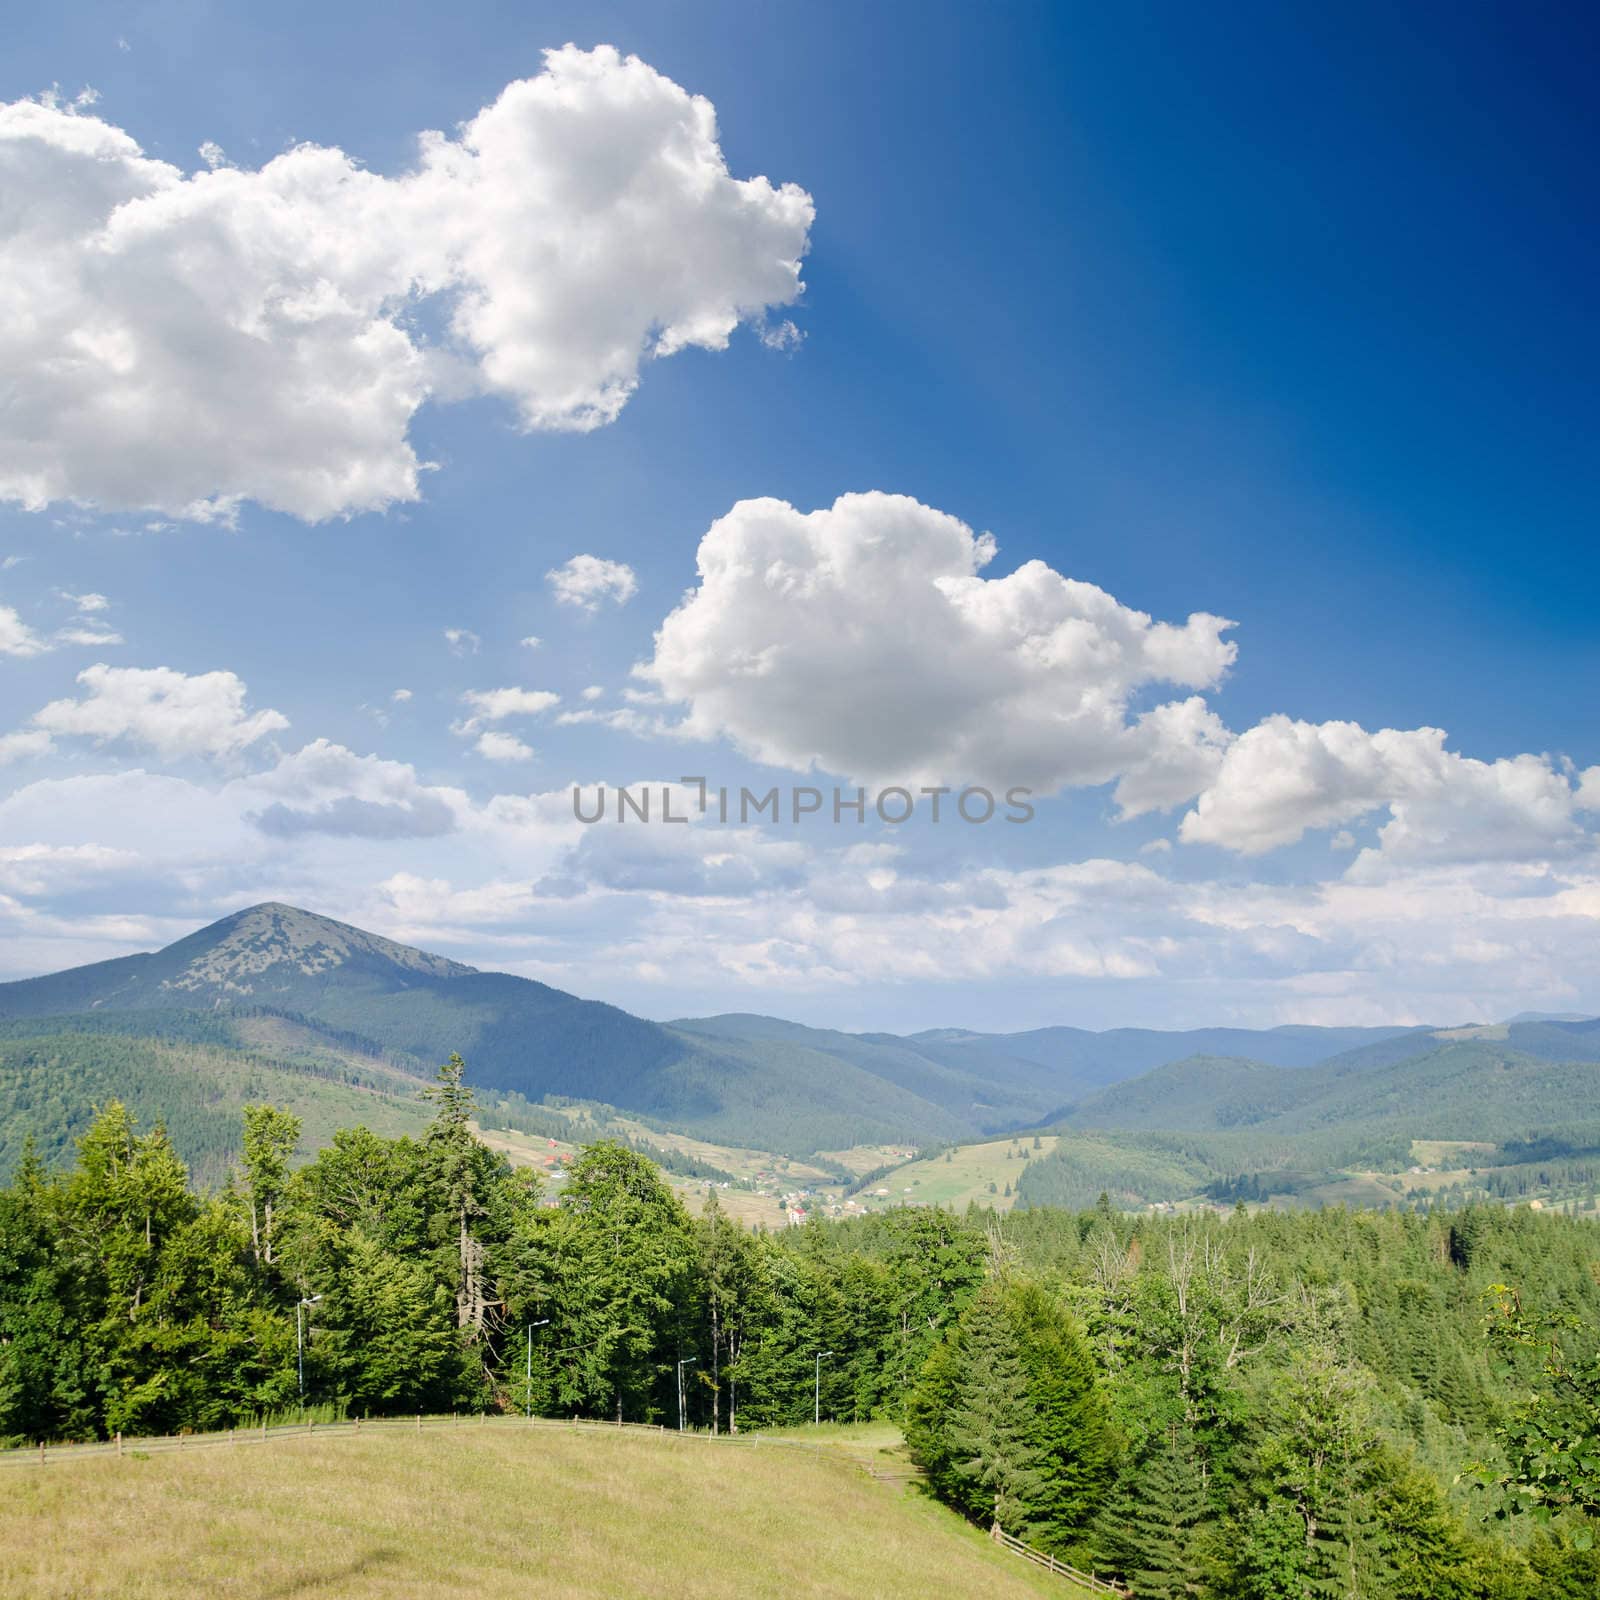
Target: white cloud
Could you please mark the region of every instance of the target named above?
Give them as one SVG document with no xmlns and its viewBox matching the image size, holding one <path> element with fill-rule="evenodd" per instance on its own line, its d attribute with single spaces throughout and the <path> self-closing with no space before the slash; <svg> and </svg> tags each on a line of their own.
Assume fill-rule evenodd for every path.
<svg viewBox="0 0 1600 1600">
<path fill-rule="evenodd" d="M 472 709 L 472 714 L 452 724 L 452 731 L 463 738 L 479 732 L 485 725 L 500 722 L 512 717 L 538 715 L 559 703 L 560 696 L 554 692 L 509 686 L 496 689 L 464 692 L 460 699 Z M 496 735 L 488 740 L 480 738 L 477 745 L 479 753 L 499 760 L 526 759 L 533 754 L 528 747 L 507 736 Z M 525 754 L 510 754 L 513 746 Z"/>
<path fill-rule="evenodd" d="M 995 580 L 978 576 L 996 552 L 992 538 L 909 498 L 876 492 L 842 496 L 832 507 L 806 514 L 771 498 L 741 502 L 707 531 L 698 550 L 699 585 L 657 630 L 654 658 L 638 671 L 669 699 L 688 704 L 683 732 L 701 738 L 724 736 L 761 761 L 802 770 L 812 766 L 859 780 L 1022 785 L 1045 791 L 1127 777 L 1119 797 L 1130 812 L 1187 799 L 1212 770 L 1224 732 L 1198 698 L 1163 706 L 1130 722 L 1133 694 L 1160 683 L 1201 689 L 1218 683 L 1235 656 L 1226 620 L 1199 612 L 1180 625 L 1155 622 L 1092 585 L 1068 579 L 1037 560 Z"/>
<path fill-rule="evenodd" d="M 14 608 L 0 603 L 0 655 L 8 655 L 17 658 L 28 658 L 42 653 L 50 648 L 50 642 L 27 624 Z"/>
<path fill-rule="evenodd" d="M 539 648 L 542 642 L 538 636 L 534 635 L 529 635 L 523 637 L 519 642 L 522 647 L 531 649 L 535 649 Z"/>
<path fill-rule="evenodd" d="M 109 603 L 105 597 L 97 594 L 74 595 L 63 591 L 56 591 L 59 596 L 75 606 L 77 617 L 48 635 L 43 635 L 26 623 L 14 608 L 0 603 L 0 654 L 23 659 L 39 655 L 66 645 L 96 647 L 123 644 L 122 636 L 98 619 Z"/>
<path fill-rule="evenodd" d="M 94 844 L 63 846 L 34 843 L 20 846 L 0 846 L 0 893 L 38 896 L 101 881 L 110 873 L 127 870 L 138 862 L 137 853 Z"/>
<path fill-rule="evenodd" d="M 413 697 L 413 691 L 408 688 L 397 688 L 390 697 L 393 703 L 400 704 L 410 701 Z"/>
<path fill-rule="evenodd" d="M 243 814 L 264 834 L 281 840 L 317 835 L 349 839 L 388 840 L 436 839 L 457 829 L 460 798 L 458 792 L 424 787 L 408 764 L 355 755 L 341 746 L 319 739 L 268 773 L 239 784 L 235 792 L 262 805 Z"/>
<path fill-rule="evenodd" d="M 1374 871 L 1379 853 L 1385 861 L 1480 861 L 1544 859 L 1586 848 L 1591 841 L 1577 819 L 1588 774 L 1575 778 L 1545 757 L 1527 753 L 1486 763 L 1445 750 L 1446 733 L 1440 729 L 1382 730 L 1371 733 L 1352 722 L 1307 723 L 1276 714 L 1240 735 L 1222 758 L 1214 780 L 1180 824 L 1184 842 L 1217 844 L 1244 854 L 1257 854 L 1292 843 L 1309 831 L 1342 826 L 1386 808 L 1389 820 L 1379 829 L 1379 851 L 1363 851 L 1352 871 Z"/>
<path fill-rule="evenodd" d="M 517 762 L 531 760 L 535 753 L 533 749 L 516 736 L 502 732 L 487 731 L 480 734 L 473 746 L 477 753 L 486 759 L 498 762 Z"/>
<path fill-rule="evenodd" d="M 40 730 L 20 730 L 0 735 L 0 765 L 6 765 L 16 761 L 39 756 L 50 752 L 53 748 L 53 741 L 50 733 Z"/>
<path fill-rule="evenodd" d="M 123 637 L 113 629 L 101 625 L 90 624 L 69 624 L 57 630 L 51 637 L 52 645 L 62 644 L 89 647 L 109 647 L 124 643 Z"/>
<path fill-rule="evenodd" d="M 252 171 L 230 167 L 214 143 L 201 146 L 207 168 L 191 175 L 144 154 L 128 132 L 56 99 L 0 106 L 0 184 L 11 197 L 0 226 L 0 359 L 14 395 L 0 422 L 0 496 L 35 509 L 56 500 L 227 521 L 247 499 L 313 522 L 416 499 L 424 467 L 407 438 L 412 416 L 426 400 L 486 391 L 508 399 L 526 428 L 585 430 L 613 421 L 635 388 L 643 362 L 692 346 L 721 350 L 737 325 L 797 299 L 813 204 L 800 188 L 732 178 L 720 151 L 713 108 L 631 56 L 568 47 L 548 53 L 539 76 L 514 82 L 452 135 L 422 134 L 415 168 L 395 178 L 371 173 L 342 151 L 303 143 Z M 409 320 L 414 305 L 433 298 L 445 314 L 446 340 L 428 344 Z"/>
<path fill-rule="evenodd" d="M 1133 752 L 1119 777 L 1114 795 L 1124 818 L 1158 810 L 1166 810 L 1194 797 L 1214 779 L 1234 736 L 1199 695 L 1160 705 L 1136 719 L 1133 729 Z"/>
<path fill-rule="evenodd" d="M 627 564 L 580 553 L 546 574 L 557 601 L 593 614 L 602 602 L 608 600 L 622 606 L 638 592 L 634 570 Z"/>
<path fill-rule="evenodd" d="M 34 727 L 54 736 L 85 736 L 100 742 L 121 741 L 147 746 L 167 758 L 197 755 L 232 758 L 264 736 L 287 727 L 289 721 L 274 709 L 248 713 L 245 708 L 246 685 L 234 674 L 225 670 L 189 676 L 170 668 L 116 668 L 99 663 L 78 674 L 77 680 L 88 692 L 80 699 L 56 699 L 33 716 Z"/>
<path fill-rule="evenodd" d="M 464 692 L 461 700 L 475 710 L 468 726 L 475 728 L 482 722 L 497 722 L 513 716 L 537 715 L 559 703 L 560 696 L 554 692 L 513 687 L 505 687 L 496 689 Z"/>
<path fill-rule="evenodd" d="M 588 685 L 581 692 L 581 697 L 584 701 L 593 702 L 603 697 L 604 691 L 603 687 L 598 685 Z"/>
<path fill-rule="evenodd" d="M 443 637 L 452 654 L 462 657 L 477 654 L 481 647 L 481 639 L 475 632 L 461 628 L 452 627 L 443 630 Z"/>
<path fill-rule="evenodd" d="M 960 851 L 920 862 L 914 849 L 850 832 L 835 844 L 762 827 L 578 825 L 568 785 L 476 803 L 462 790 L 424 784 L 411 766 L 318 740 L 255 775 L 187 780 L 137 771 L 41 780 L 0 801 L 0 948 L 8 971 L 43 970 L 162 943 L 223 912 L 265 897 L 312 904 L 379 932 L 661 1014 L 733 1005 L 871 1016 L 891 1007 L 910 1022 L 980 1025 L 999 992 L 1042 1021 L 1068 1014 L 1106 1024 L 1139 1017 L 1164 1023 L 1483 1020 L 1524 1008 L 1581 1009 L 1600 995 L 1600 856 L 1592 847 L 1551 863 L 1394 862 L 1387 876 L 1302 885 L 1164 876 L 1165 852 L 1134 863 L 1090 859 L 1024 869 L 959 865 Z M 676 785 L 676 814 L 694 815 L 690 793 Z M 94 916 L 76 913 L 93 890 Z"/>
</svg>

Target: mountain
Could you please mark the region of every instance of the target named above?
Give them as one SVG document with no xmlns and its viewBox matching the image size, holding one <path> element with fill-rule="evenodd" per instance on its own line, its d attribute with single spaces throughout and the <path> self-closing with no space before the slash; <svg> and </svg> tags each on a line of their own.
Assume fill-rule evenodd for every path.
<svg viewBox="0 0 1600 1600">
<path fill-rule="evenodd" d="M 1051 1070 L 1060 1105 L 1171 1063 L 1198 1056 L 1243 1058 L 1278 1067 L 1303 1069 L 1352 1049 L 1380 1044 L 1416 1031 L 1397 1027 L 1323 1027 L 1288 1025 L 1266 1030 L 1211 1028 L 1173 1031 L 1127 1028 L 1098 1032 L 1059 1026 L 1002 1035 L 939 1029 L 912 1035 L 909 1041 L 952 1065 L 1024 1061 Z"/>
<path fill-rule="evenodd" d="M 1060 1098 L 1059 1074 L 1045 1065 L 995 1052 L 969 1058 L 958 1055 L 948 1059 L 935 1048 L 891 1034 L 856 1034 L 813 1028 L 776 1018 L 750 1014 L 729 1014 L 707 1018 L 679 1020 L 670 1025 L 676 1030 L 710 1040 L 749 1046 L 758 1042 L 807 1051 L 845 1061 L 944 1109 L 976 1132 L 1004 1131 L 1042 1118 L 1052 1110 Z"/>
<path fill-rule="evenodd" d="M 954 1109 L 977 1092 L 974 1086 L 936 1085 L 937 1099 L 918 1092 L 907 1069 L 888 1076 L 843 1055 L 808 1048 L 803 1039 L 721 1039 L 679 1031 L 515 975 L 479 971 L 294 907 L 269 903 L 237 912 L 161 950 L 0 985 L 0 1021 L 67 1019 L 121 1014 L 246 1016 L 266 1012 L 294 1019 L 328 1039 L 391 1059 L 420 1076 L 454 1049 L 466 1056 L 477 1085 L 538 1100 L 550 1095 L 597 1100 L 725 1141 L 796 1153 L 888 1140 L 922 1143 L 963 1138 L 987 1125 Z M 1019 1120 L 1033 1110 L 1033 1102 L 994 1113 Z"/>
<path fill-rule="evenodd" d="M 1545 1036 L 1546 1023 L 1507 1028 L 1427 1030 L 1334 1057 L 1316 1067 L 1289 1069 L 1237 1058 L 1196 1056 L 1112 1086 L 1072 1107 L 1061 1121 L 1074 1129 L 1206 1134 L 1239 1130 L 1290 1137 L 1336 1130 L 1356 1141 L 1379 1133 L 1423 1139 L 1500 1141 L 1527 1138 L 1538 1132 L 1600 1123 L 1600 1030 L 1578 1034 L 1566 1054 Z"/>
<path fill-rule="evenodd" d="M 1003 1034 L 941 1029 L 914 1034 L 851 1033 L 745 1013 L 659 1023 L 515 975 L 480 970 L 291 906 L 264 903 L 233 914 L 162 949 L 0 986 L 0 1161 L 29 1125 L 64 1139 L 94 1101 L 134 1090 L 210 1155 L 246 1096 L 285 1098 L 323 1128 L 367 1109 L 392 1126 L 416 1122 L 416 1087 L 452 1049 L 462 1052 L 479 1087 L 536 1102 L 550 1096 L 601 1102 L 658 1124 L 728 1144 L 801 1156 L 864 1144 L 941 1144 L 1051 1123 L 1134 1136 L 1202 1136 L 1249 1142 L 1314 1139 L 1319 1147 L 1403 1124 L 1416 1137 L 1465 1139 L 1535 1133 L 1600 1111 L 1600 1021 L 1541 1018 L 1462 1028 L 1117 1029 L 1102 1033 L 1062 1026 Z"/>
</svg>

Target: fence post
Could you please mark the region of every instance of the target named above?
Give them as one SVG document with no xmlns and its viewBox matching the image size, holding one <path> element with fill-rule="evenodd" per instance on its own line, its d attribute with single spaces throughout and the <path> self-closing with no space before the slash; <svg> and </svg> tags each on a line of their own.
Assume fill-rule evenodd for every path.
<svg viewBox="0 0 1600 1600">
<path fill-rule="evenodd" d="M 123 1453 L 123 1436 L 121 1430 L 118 1430 L 116 1434 L 116 1453 L 120 1458 Z"/>
<path fill-rule="evenodd" d="M 422 1425 L 422 1414 L 420 1410 L 417 1414 L 416 1427 L 416 1431 L 421 1431 Z"/>
<path fill-rule="evenodd" d="M 42 1466 L 46 1458 L 46 1448 L 45 1441 L 41 1438 L 39 1442 L 39 1461 Z"/>
</svg>

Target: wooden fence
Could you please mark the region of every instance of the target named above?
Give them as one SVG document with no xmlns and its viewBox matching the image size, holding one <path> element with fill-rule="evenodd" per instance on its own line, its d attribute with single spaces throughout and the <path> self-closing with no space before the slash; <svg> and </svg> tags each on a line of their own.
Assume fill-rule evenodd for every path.
<svg viewBox="0 0 1600 1600">
<path fill-rule="evenodd" d="M 561 1429 L 615 1433 L 622 1431 L 697 1443 L 790 1448 L 865 1464 L 830 1445 L 813 1441 L 772 1437 L 759 1434 L 727 1435 L 692 1430 L 680 1432 L 665 1425 L 475 1413 L 453 1413 L 327 1421 L 311 1420 L 246 1426 L 212 1433 L 124 1438 L 120 1433 L 107 1441 L 49 1444 L 0 1450 L 0 1466 L 36 1465 L 98 1457 L 201 1450 L 313 1437 L 348 1436 L 369 1432 L 410 1432 L 436 1428 Z"/>
<path fill-rule="evenodd" d="M 991 1537 L 1005 1548 L 1051 1573 L 1065 1577 L 1093 1593 L 1129 1597 L 1131 1592 L 1091 1573 L 1086 1573 L 1045 1552 L 1039 1551 L 1001 1530 L 996 1526 L 991 1529 Z"/>
</svg>

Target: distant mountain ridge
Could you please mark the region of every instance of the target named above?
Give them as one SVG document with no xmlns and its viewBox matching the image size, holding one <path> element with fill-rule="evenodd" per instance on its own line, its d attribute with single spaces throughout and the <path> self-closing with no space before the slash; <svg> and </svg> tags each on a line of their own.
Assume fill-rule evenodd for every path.
<svg viewBox="0 0 1600 1600">
<path fill-rule="evenodd" d="M 475 1083 L 537 1101 L 549 1095 L 595 1100 L 724 1142 L 799 1154 L 884 1142 L 955 1142 L 1065 1119 L 1087 1126 L 1210 1127 L 1287 1114 L 1332 1082 L 1426 1055 L 1448 1042 L 1500 1041 L 1525 1056 L 1553 1060 L 1600 1060 L 1600 1021 L 1540 1020 L 1452 1030 L 1391 1028 L 1117 1029 L 1101 1033 L 1064 1026 L 1002 1034 L 938 1028 L 911 1035 L 849 1033 L 745 1013 L 656 1023 L 526 978 L 478 969 L 292 906 L 268 902 L 236 912 L 159 950 L 0 985 L 0 1016 L 14 1036 L 24 1019 L 55 1019 L 70 1032 L 74 1017 L 141 1013 L 278 1013 L 343 1051 L 366 1049 L 421 1077 L 453 1049 L 467 1057 Z M 1173 1071 L 1194 1057 L 1213 1065 Z"/>
</svg>

